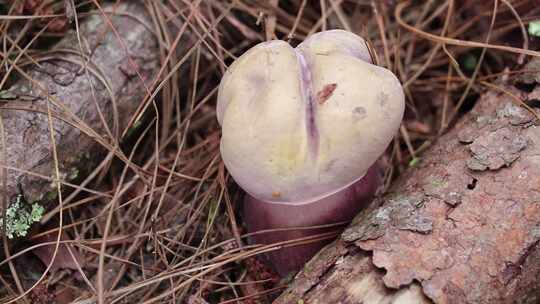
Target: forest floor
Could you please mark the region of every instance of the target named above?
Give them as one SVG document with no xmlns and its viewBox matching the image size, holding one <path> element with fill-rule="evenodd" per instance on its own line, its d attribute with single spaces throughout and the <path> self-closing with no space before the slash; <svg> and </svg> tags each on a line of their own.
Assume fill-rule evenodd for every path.
<svg viewBox="0 0 540 304">
<path fill-rule="evenodd" d="M 109 22 L 123 1 L 71 0 L 13 0 L 0 3 L 0 145 L 2 149 L 2 207 L 4 218 L 15 198 L 28 205 L 20 208 L 28 211 L 37 200 L 28 198 L 38 192 L 51 194 L 39 201 L 44 209 L 29 231 L 10 238 L 4 232 L 0 257 L 0 303 L 269 303 L 289 285 L 287 279 L 281 279 L 255 257 L 269 247 L 248 244 L 240 207 L 242 193 L 228 174 L 220 158 L 219 148 L 220 130 L 216 117 L 217 88 L 227 66 L 250 47 L 265 40 L 282 39 L 296 45 L 310 34 L 327 29 L 344 29 L 361 35 L 369 42 L 378 64 L 394 72 L 402 83 L 406 98 L 406 112 L 401 128 L 387 152 L 386 188 L 406 170 L 422 162 L 424 153 L 470 111 L 485 91 L 498 90 L 502 82 L 512 84 L 525 92 L 532 92 L 532 80 L 540 69 L 528 63 L 537 54 L 540 32 L 540 8 L 531 1 L 440 1 L 260 0 L 138 1 L 146 12 L 138 16 L 124 14 L 149 30 L 157 42 L 151 54 L 132 52 L 122 38 L 138 34 Z M 84 96 L 83 104 L 99 103 L 99 93 L 107 87 L 118 100 L 129 100 L 125 110 L 96 112 L 95 121 L 110 114 L 109 127 L 100 129 L 66 111 L 50 111 L 49 102 L 40 110 L 24 108 L 23 93 L 14 94 L 14 88 L 22 82 L 32 83 L 38 78 L 27 70 L 54 75 L 57 83 L 66 80 L 58 75 L 97 75 L 105 80 L 102 85 L 87 81 L 88 89 L 74 90 L 69 97 L 75 100 Z M 44 137 L 44 157 L 52 159 L 49 173 L 32 174 L 23 159 L 10 160 L 10 136 L 27 136 L 23 127 L 5 131 L 8 109 L 20 113 L 40 112 L 44 128 L 35 137 Z M 57 60 L 60 42 L 64 54 L 77 54 L 92 63 L 93 50 L 80 51 L 88 45 L 106 45 L 109 38 L 128 55 L 127 63 L 109 62 L 113 57 L 102 56 L 99 63 L 82 65 L 80 70 L 74 71 L 61 65 L 47 66 L 48 61 Z M 7 180 L 8 171 L 21 172 L 43 182 L 27 179 L 28 189 L 24 187 L 14 196 L 15 183 Z M 69 150 L 77 151 L 77 145 L 88 145 L 87 161 L 71 161 Z M 91 36 L 82 30 L 95 16 L 104 20 Z M 67 137 L 58 146 L 51 134 L 76 130 L 79 137 Z M 517 99 L 516 103 L 526 109 L 540 106 L 539 100 L 533 96 L 526 100 Z M 129 88 L 107 79 L 120 70 Z M 63 131 L 54 124 L 56 120 L 66 122 Z M 61 40 L 70 37 L 72 45 Z M 155 65 L 147 58 L 156 57 Z"/>
</svg>

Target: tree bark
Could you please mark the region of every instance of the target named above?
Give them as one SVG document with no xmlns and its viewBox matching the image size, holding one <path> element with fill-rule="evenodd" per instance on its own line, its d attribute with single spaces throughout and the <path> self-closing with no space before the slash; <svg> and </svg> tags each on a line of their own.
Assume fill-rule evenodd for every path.
<svg viewBox="0 0 540 304">
<path fill-rule="evenodd" d="M 116 6 L 104 7 L 107 18 L 101 13 L 92 14 L 81 22 L 79 32 L 72 30 L 54 47 L 47 57 L 35 58 L 40 63 L 24 70 L 17 70 L 21 78 L 7 91 L 3 92 L 0 107 L 5 139 L 4 174 L 2 178 L 5 182 L 2 195 L 10 202 L 14 201 L 21 188 L 28 202 L 43 201 L 53 201 L 57 192 L 52 180 L 56 178 L 49 120 L 47 114 L 49 105 L 52 115 L 53 132 L 58 156 L 58 163 L 62 181 L 80 180 L 80 176 L 94 168 L 105 150 L 122 158 L 118 146 L 122 133 L 149 89 L 160 67 L 159 54 L 156 35 L 153 31 L 152 21 L 142 1 L 126 1 Z M 114 25 L 115 30 L 111 29 L 109 21 Z"/>
<path fill-rule="evenodd" d="M 422 157 L 421 163 L 401 176 L 384 196 L 377 198 L 368 209 L 359 214 L 338 240 L 326 247 L 309 262 L 275 303 L 409 303 L 537 303 L 540 299 L 540 196 L 540 126 L 535 115 L 516 104 L 516 97 L 525 100 L 537 100 L 540 93 L 539 86 L 530 92 L 523 92 L 510 85 L 501 85 L 499 89 L 494 89 L 482 95 L 475 107 L 454 129 L 440 138 Z"/>
</svg>

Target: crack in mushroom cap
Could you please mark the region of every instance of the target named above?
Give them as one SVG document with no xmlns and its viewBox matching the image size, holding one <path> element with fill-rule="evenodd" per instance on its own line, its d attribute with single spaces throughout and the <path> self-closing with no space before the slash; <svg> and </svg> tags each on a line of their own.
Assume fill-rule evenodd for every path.
<svg viewBox="0 0 540 304">
<path fill-rule="evenodd" d="M 404 113 L 404 94 L 398 79 L 388 70 L 372 64 L 365 42 L 360 36 L 341 30 L 332 30 L 311 35 L 295 49 L 283 41 L 275 40 L 258 44 L 246 52 L 231 65 L 222 79 L 218 93 L 217 118 L 222 127 L 221 154 L 227 168 L 237 183 L 252 196 L 263 201 L 288 204 L 306 204 L 338 192 L 363 177 L 368 168 L 380 157 L 399 128 Z"/>
</svg>

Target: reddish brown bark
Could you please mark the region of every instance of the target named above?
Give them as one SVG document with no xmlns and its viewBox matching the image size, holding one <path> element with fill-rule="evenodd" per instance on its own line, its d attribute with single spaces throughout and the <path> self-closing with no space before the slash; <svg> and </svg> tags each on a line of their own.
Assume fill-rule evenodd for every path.
<svg viewBox="0 0 540 304">
<path fill-rule="evenodd" d="M 400 304 L 395 298 L 406 289 L 421 286 L 422 294 L 416 295 L 415 301 L 428 301 L 422 295 L 437 303 L 537 303 L 540 290 L 540 184 L 540 128 L 532 113 L 514 104 L 515 100 L 505 93 L 491 91 L 484 94 L 475 107 L 454 129 L 444 136 L 423 156 L 420 165 L 411 169 L 399 179 L 385 196 L 378 198 L 370 208 L 357 216 L 351 225 L 338 240 L 321 251 L 296 277 L 290 286 L 275 303 L 295 303 L 299 300 L 309 303 L 353 303 L 365 301 L 367 292 L 358 292 L 369 277 L 371 290 L 380 290 L 380 295 Z M 530 93 L 522 92 L 511 86 L 502 86 L 505 90 L 525 100 L 536 98 L 540 92 L 538 87 Z"/>
</svg>

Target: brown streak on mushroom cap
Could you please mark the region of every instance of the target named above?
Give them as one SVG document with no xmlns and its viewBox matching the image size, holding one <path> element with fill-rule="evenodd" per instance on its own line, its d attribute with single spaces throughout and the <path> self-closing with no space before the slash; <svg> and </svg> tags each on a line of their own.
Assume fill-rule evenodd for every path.
<svg viewBox="0 0 540 304">
<path fill-rule="evenodd" d="M 317 96 L 318 104 L 322 105 L 323 104 L 331 97 L 334 91 L 337 87 L 337 83 L 332 83 L 324 86 L 317 94 Z"/>
</svg>

